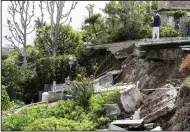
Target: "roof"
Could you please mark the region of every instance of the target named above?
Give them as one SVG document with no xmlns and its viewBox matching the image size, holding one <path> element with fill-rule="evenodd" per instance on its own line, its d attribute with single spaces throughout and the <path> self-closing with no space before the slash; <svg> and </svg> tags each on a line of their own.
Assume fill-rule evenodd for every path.
<svg viewBox="0 0 190 132">
<path fill-rule="evenodd" d="M 159 2 L 160 8 L 159 7 L 158 11 L 168 11 L 181 10 L 185 10 L 190 11 L 190 1 L 161 1 Z"/>
</svg>

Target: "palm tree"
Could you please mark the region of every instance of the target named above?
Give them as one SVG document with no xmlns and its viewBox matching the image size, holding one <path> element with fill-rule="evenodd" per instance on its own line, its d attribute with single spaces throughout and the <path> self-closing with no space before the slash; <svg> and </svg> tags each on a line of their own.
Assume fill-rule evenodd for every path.
<svg viewBox="0 0 190 132">
<path fill-rule="evenodd" d="M 101 14 L 96 14 L 94 15 L 93 15 L 90 17 L 86 19 L 85 20 L 85 24 L 87 24 L 87 23 L 92 25 L 94 30 L 94 32 L 97 38 L 97 32 L 95 27 L 95 23 L 97 23 L 99 18 L 100 16 L 101 18 Z"/>
<path fill-rule="evenodd" d="M 90 17 L 94 14 L 93 13 L 94 4 L 88 4 L 88 6 L 84 7 L 88 10 L 89 14 L 89 18 Z"/>
</svg>

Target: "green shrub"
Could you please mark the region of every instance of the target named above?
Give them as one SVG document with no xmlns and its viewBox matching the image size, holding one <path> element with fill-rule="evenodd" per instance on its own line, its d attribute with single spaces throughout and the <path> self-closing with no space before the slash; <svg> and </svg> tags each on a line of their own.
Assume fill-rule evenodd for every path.
<svg viewBox="0 0 190 132">
<path fill-rule="evenodd" d="M 106 115 L 103 112 L 104 104 L 117 103 L 121 104 L 120 103 L 120 90 L 113 90 L 115 91 L 101 93 L 93 96 L 90 99 L 90 105 L 89 109 L 91 113 L 92 112 L 94 114 L 90 114 L 92 119 L 92 120 L 96 120 L 98 116 L 99 117 Z"/>
<path fill-rule="evenodd" d="M 163 37 L 177 37 L 179 35 L 177 31 L 172 27 L 168 26 L 164 27 L 161 27 L 160 30 L 160 36 Z M 142 28 L 141 33 L 141 38 L 151 38 L 152 36 L 152 28 L 154 28 L 149 25 L 146 25 Z"/>
<path fill-rule="evenodd" d="M 188 14 L 188 12 L 186 11 L 181 10 L 177 10 L 177 11 L 168 12 L 167 15 L 169 16 L 173 16 L 175 21 L 176 20 L 177 20 L 184 16 L 187 16 Z"/>
<path fill-rule="evenodd" d="M 161 27 L 160 32 L 160 36 L 163 37 L 177 37 L 178 36 L 178 32 L 173 28 L 169 26 L 165 26 L 167 27 Z"/>
<path fill-rule="evenodd" d="M 141 38 L 151 38 L 152 36 L 152 27 L 150 25 L 147 25 L 143 26 L 143 27 L 141 31 Z"/>
<path fill-rule="evenodd" d="M 116 91 L 102 93 L 97 95 L 91 96 L 89 109 L 85 109 L 73 101 L 60 101 L 56 104 L 42 104 L 22 109 L 18 114 L 14 114 L 8 117 L 3 119 L 2 124 L 2 130 L 13 130 L 15 131 L 26 130 L 73 130 L 71 131 L 80 130 L 91 130 L 102 129 L 106 128 L 107 124 L 113 119 L 109 117 L 106 117 L 104 112 L 103 111 L 104 104 L 111 103 L 120 103 L 119 94 L 119 90 L 114 90 Z"/>
<path fill-rule="evenodd" d="M 71 55 L 62 55 L 62 56 L 50 57 L 44 57 L 37 60 L 36 65 L 36 73 L 39 79 L 39 82 L 42 86 L 47 83 L 52 83 L 55 78 L 57 83 L 62 82 L 64 82 L 65 78 L 69 75 L 69 67 L 68 60 L 70 56 Z M 74 63 L 72 69 L 73 73 L 75 73 L 75 65 Z M 76 58 L 74 57 L 74 62 Z M 72 77 L 73 79 L 75 78 L 73 77 Z"/>
<path fill-rule="evenodd" d="M 7 86 L 7 92 L 10 98 L 10 100 L 19 100 L 30 103 L 31 102 L 30 98 L 31 99 L 37 98 L 38 90 L 39 92 L 37 85 L 38 85 L 35 72 L 31 67 L 20 67 L 14 59 L 15 59 L 12 55 L 2 62 L 2 75 L 4 79 L 2 79 L 2 84 Z"/>
<path fill-rule="evenodd" d="M 89 117 L 86 113 L 82 107 L 78 106 L 77 105 L 75 102 L 71 101 L 61 101 L 54 105 L 49 104 L 45 104 L 34 106 L 32 106 L 26 109 L 21 110 L 20 113 L 16 114 L 17 115 L 12 115 L 3 120 L 2 126 L 3 130 L 25 130 L 25 127 L 29 125 L 31 127 L 27 127 L 27 129 L 33 129 L 33 128 L 30 124 L 39 119 L 43 119 L 45 120 L 51 117 L 53 117 L 57 119 L 66 119 L 70 121 L 71 120 L 78 122 L 83 122 L 84 124 L 89 122 Z M 37 130 L 36 128 L 35 130 Z M 71 130 L 73 130 L 72 128 Z"/>
<path fill-rule="evenodd" d="M 94 93 L 94 89 L 92 83 L 91 84 L 90 80 L 86 79 L 81 79 L 83 78 L 79 79 L 82 81 L 80 82 L 78 82 L 76 81 L 71 84 L 71 90 L 70 88 L 69 92 L 73 97 L 74 99 L 78 104 L 79 105 L 85 108 L 87 108 L 89 105 L 89 100 L 93 94 Z"/>
<path fill-rule="evenodd" d="M 11 109 L 16 109 L 24 106 L 25 104 L 25 103 L 19 100 L 15 100 L 11 101 Z"/>
<path fill-rule="evenodd" d="M 8 110 L 11 106 L 10 99 L 7 93 L 6 88 L 3 84 L 1 87 L 2 89 L 2 93 L 1 100 L 2 104 L 1 107 L 2 105 L 2 110 Z"/>
<path fill-rule="evenodd" d="M 39 119 L 37 120 L 25 127 L 25 130 L 36 131 L 41 131 L 39 130 L 44 131 L 44 130 L 47 131 L 80 131 L 84 130 L 86 131 L 90 131 L 94 130 L 93 123 L 94 122 L 79 122 L 71 120 L 65 119 L 66 118 L 60 119 L 58 119 L 54 117 L 49 117 L 51 118 L 45 118 Z"/>
</svg>

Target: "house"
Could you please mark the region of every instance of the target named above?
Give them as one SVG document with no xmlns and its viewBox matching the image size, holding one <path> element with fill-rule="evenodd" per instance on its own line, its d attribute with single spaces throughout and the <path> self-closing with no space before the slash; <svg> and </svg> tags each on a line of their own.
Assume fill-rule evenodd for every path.
<svg viewBox="0 0 190 132">
<path fill-rule="evenodd" d="M 11 51 L 14 51 L 14 48 L 4 47 L 2 47 L 2 55 L 9 55 L 13 52 Z"/>
<path fill-rule="evenodd" d="M 167 13 L 173 11 L 181 10 L 183 11 L 187 11 L 188 15 L 188 17 L 185 17 L 190 20 L 190 1 L 160 1 L 159 3 L 159 7 L 158 11 L 160 14 L 162 18 L 162 25 L 165 26 L 170 26 L 175 27 L 175 25 L 174 18 L 171 16 L 166 16 Z M 180 18 L 179 25 L 179 27 L 180 31 L 188 33 L 187 34 L 187 36 L 190 36 L 190 21 L 188 22 L 184 22 L 184 18 Z"/>
</svg>

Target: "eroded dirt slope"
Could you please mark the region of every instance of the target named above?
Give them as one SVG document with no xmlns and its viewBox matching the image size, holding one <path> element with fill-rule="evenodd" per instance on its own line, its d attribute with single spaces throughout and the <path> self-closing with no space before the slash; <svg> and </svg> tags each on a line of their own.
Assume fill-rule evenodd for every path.
<svg viewBox="0 0 190 132">
<path fill-rule="evenodd" d="M 124 83 L 135 83 L 138 81 L 140 81 L 139 87 L 140 91 L 142 89 L 150 89 L 157 88 L 161 87 L 166 84 L 169 83 L 169 79 L 171 81 L 175 81 L 176 79 L 180 79 L 177 81 L 183 80 L 184 76 L 180 74 L 178 70 L 179 68 L 180 59 L 174 61 L 172 60 L 170 61 L 156 60 L 140 59 L 134 56 L 130 56 L 124 61 L 123 62 L 123 71 L 115 81 L 115 83 L 123 82 Z"/>
</svg>

